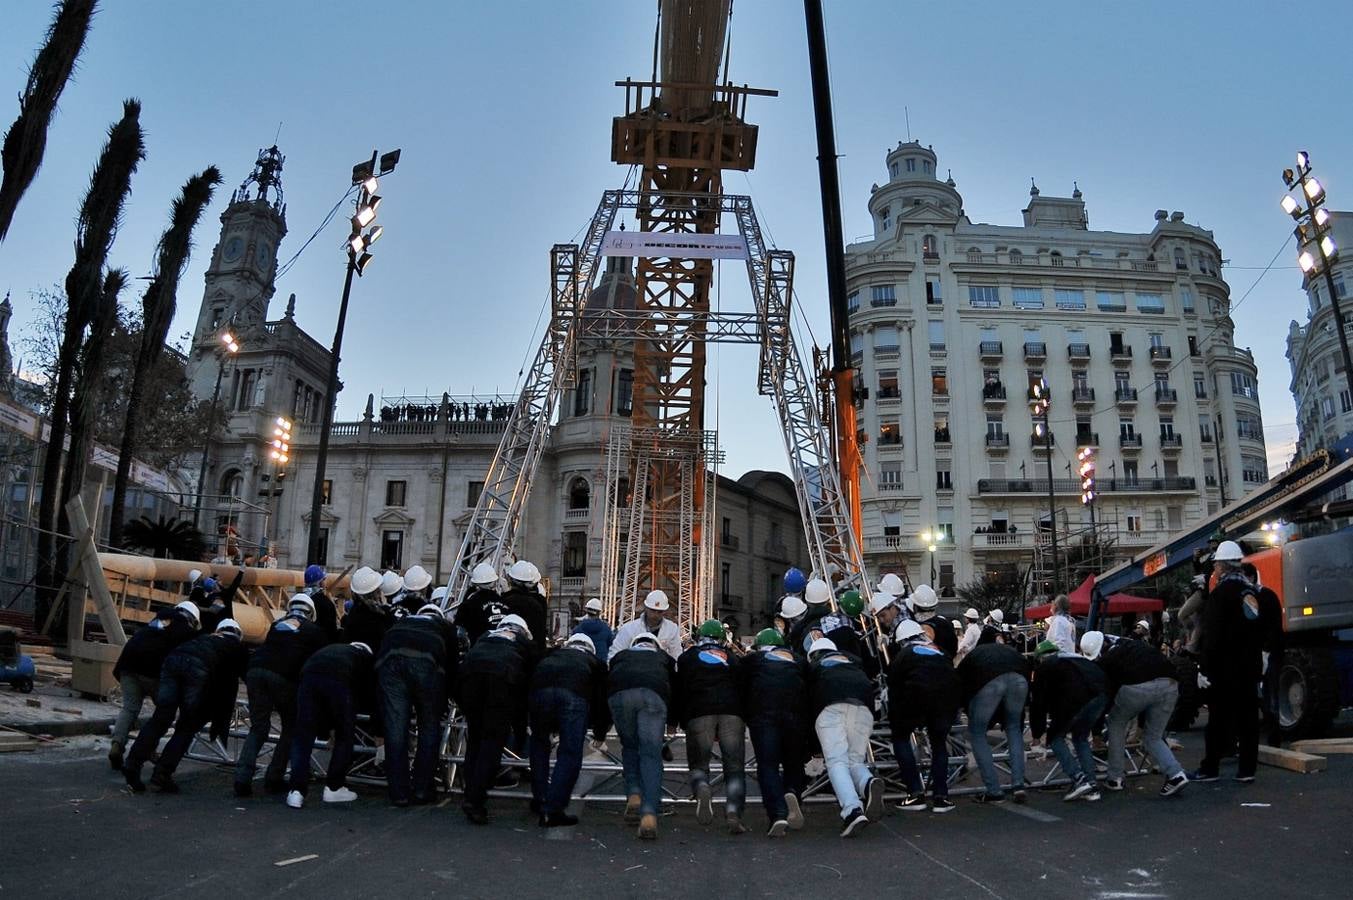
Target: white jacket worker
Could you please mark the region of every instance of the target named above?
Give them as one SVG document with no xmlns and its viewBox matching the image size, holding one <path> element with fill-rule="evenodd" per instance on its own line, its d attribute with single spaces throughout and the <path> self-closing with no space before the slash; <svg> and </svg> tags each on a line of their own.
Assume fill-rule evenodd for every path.
<svg viewBox="0 0 1353 900">
<path fill-rule="evenodd" d="M 680 630 L 677 625 L 664 615 L 671 603 L 663 590 L 653 590 L 648 593 L 644 602 L 644 611 L 639 617 L 621 626 L 616 632 L 608 654 L 608 660 L 613 658 L 621 651 L 629 648 L 636 637 L 645 632 L 655 636 L 660 647 L 674 660 L 679 657 L 682 651 Z"/>
<path fill-rule="evenodd" d="M 1048 620 L 1048 627 L 1046 639 L 1057 645 L 1060 652 L 1066 654 L 1075 654 L 1077 645 L 1075 624 L 1070 617 L 1070 601 L 1068 595 L 1062 594 L 1055 598 L 1053 604 L 1053 614 Z"/>
<path fill-rule="evenodd" d="M 978 645 L 982 632 L 982 628 L 979 621 L 980 615 L 975 608 L 968 608 L 963 615 L 966 623 L 966 628 L 959 642 L 955 662 L 956 666 L 968 653 Z"/>
</svg>

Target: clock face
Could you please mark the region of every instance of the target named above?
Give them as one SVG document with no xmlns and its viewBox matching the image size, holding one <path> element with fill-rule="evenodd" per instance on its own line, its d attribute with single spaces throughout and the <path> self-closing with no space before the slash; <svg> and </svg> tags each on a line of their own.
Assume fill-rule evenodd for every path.
<svg viewBox="0 0 1353 900">
<path fill-rule="evenodd" d="M 255 255 L 256 261 L 259 268 L 266 270 L 271 266 L 273 259 L 272 250 L 269 244 L 265 241 L 260 241 L 257 245 Z"/>
<path fill-rule="evenodd" d="M 233 262 L 237 260 L 241 257 L 244 246 L 244 242 L 242 238 L 238 236 L 233 236 L 227 239 L 222 251 L 222 260 L 225 262 Z"/>
</svg>

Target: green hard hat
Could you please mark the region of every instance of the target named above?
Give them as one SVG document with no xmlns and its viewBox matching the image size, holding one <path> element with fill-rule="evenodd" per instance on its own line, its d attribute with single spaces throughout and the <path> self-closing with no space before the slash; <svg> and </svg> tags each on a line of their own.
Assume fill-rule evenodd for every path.
<svg viewBox="0 0 1353 900">
<path fill-rule="evenodd" d="M 1048 640 L 1042 640 L 1035 648 L 1034 655 L 1039 657 L 1059 652 L 1058 645 Z"/>
<path fill-rule="evenodd" d="M 698 630 L 699 635 L 703 637 L 722 639 L 726 636 L 722 623 L 716 619 L 710 619 L 702 623 Z"/>
<path fill-rule="evenodd" d="M 754 642 L 757 647 L 768 646 L 785 646 L 785 641 L 783 636 L 777 629 L 768 627 L 759 631 Z"/>
<path fill-rule="evenodd" d="M 840 609 L 848 615 L 852 617 L 860 615 L 864 608 L 864 603 L 858 591 L 854 590 L 848 590 L 841 597 L 839 603 Z"/>
</svg>

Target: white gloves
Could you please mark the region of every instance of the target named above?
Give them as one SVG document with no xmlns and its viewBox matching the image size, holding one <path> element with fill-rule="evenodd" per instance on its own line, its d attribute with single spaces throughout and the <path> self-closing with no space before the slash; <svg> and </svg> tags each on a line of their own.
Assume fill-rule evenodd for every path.
<svg viewBox="0 0 1353 900">
<path fill-rule="evenodd" d="M 1200 671 L 1197 676 L 1197 684 L 1200 689 L 1205 689 L 1210 687 L 1210 680 Z"/>
</svg>

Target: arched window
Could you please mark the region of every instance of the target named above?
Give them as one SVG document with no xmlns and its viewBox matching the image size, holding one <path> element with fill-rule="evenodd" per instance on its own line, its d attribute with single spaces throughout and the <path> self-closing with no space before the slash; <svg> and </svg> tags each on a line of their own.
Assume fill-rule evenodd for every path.
<svg viewBox="0 0 1353 900">
<path fill-rule="evenodd" d="M 568 499 L 569 509 L 586 509 L 590 507 L 590 485 L 584 477 L 576 477 L 569 483 Z"/>
<path fill-rule="evenodd" d="M 223 477 L 220 484 L 220 495 L 236 499 L 240 499 L 243 489 L 243 478 L 242 473 L 238 470 L 230 470 Z"/>
</svg>

